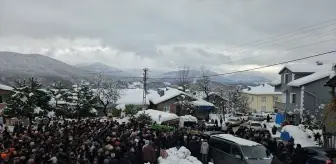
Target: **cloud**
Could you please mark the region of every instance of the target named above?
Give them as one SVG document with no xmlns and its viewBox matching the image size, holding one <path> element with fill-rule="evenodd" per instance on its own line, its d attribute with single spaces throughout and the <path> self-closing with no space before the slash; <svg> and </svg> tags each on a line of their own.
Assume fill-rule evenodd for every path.
<svg viewBox="0 0 336 164">
<path fill-rule="evenodd" d="M 336 24 L 326 27 L 322 25 L 313 31 L 299 33 L 295 36 L 288 35 L 278 40 L 272 39 L 252 44 L 245 44 L 262 38 L 266 38 L 292 30 L 329 20 L 334 18 L 336 1 L 332 0 L 323 0 L 323 3 L 315 0 L 299 0 L 295 1 L 287 0 L 280 1 L 258 0 L 243 1 L 231 0 L 169 0 L 144 0 L 140 1 L 130 0 L 98 0 L 94 1 L 86 0 L 60 0 L 56 1 L 34 0 L 2 0 L 0 7 L 0 49 L 28 53 L 40 53 L 71 64 L 94 62 L 99 61 L 118 68 L 144 68 L 173 70 L 184 65 L 188 65 L 194 68 L 204 66 L 215 70 L 219 73 L 265 65 L 288 60 L 332 50 L 336 42 L 332 41 L 315 44 L 315 43 L 335 38 L 334 34 L 324 35 L 318 35 L 302 39 L 294 39 L 326 31 L 336 29 Z M 321 60 L 327 62 L 336 62 L 334 56 L 329 55 L 325 57 L 306 60 L 312 63 L 316 60 Z M 259 70 L 265 73 L 277 72 L 275 67 Z M 293 48 L 311 44 L 310 46 L 295 49 Z M 287 42 L 293 38 L 295 41 Z"/>
</svg>

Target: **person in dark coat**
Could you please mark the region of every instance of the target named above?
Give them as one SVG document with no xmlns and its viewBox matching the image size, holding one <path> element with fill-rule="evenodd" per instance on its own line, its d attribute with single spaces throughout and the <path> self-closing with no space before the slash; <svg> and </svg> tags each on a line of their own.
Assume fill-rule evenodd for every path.
<svg viewBox="0 0 336 164">
<path fill-rule="evenodd" d="M 220 120 L 220 124 L 222 127 L 223 123 L 223 118 L 221 116 Z"/>
<path fill-rule="evenodd" d="M 267 122 L 270 122 L 270 118 L 271 119 L 269 114 L 268 116 L 267 114 Z"/>
<path fill-rule="evenodd" d="M 143 157 L 144 163 L 147 163 L 154 164 L 157 158 L 156 157 L 155 149 L 154 148 L 152 144 L 150 144 L 145 146 L 144 146 L 142 151 L 143 153 Z"/>
<path fill-rule="evenodd" d="M 272 134 L 275 135 L 276 135 L 277 127 L 274 125 L 272 128 Z"/>
<path fill-rule="evenodd" d="M 293 158 L 291 164 L 303 164 L 307 163 L 305 161 L 305 154 L 303 149 L 302 149 L 300 144 L 297 144 L 297 146 L 295 150 Z"/>
<path fill-rule="evenodd" d="M 200 146 L 200 142 L 197 141 L 195 136 L 193 136 L 191 141 L 190 142 L 188 146 L 188 148 L 190 151 L 192 156 L 197 157 L 195 158 L 199 158 Z"/>
</svg>

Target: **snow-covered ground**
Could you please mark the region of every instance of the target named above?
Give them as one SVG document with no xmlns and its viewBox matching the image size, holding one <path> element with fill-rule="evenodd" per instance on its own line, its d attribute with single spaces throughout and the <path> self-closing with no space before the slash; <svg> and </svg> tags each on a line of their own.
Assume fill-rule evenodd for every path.
<svg viewBox="0 0 336 164">
<path fill-rule="evenodd" d="M 300 144 L 302 147 L 317 146 L 316 140 L 315 142 L 314 140 L 314 136 L 308 137 L 312 131 L 308 130 L 308 133 L 306 129 L 305 131 L 301 128 L 303 127 L 291 125 L 287 125 L 282 128 L 281 132 L 288 132 L 290 136 L 294 139 L 294 143 L 296 144 Z"/>
<path fill-rule="evenodd" d="M 192 156 L 191 157 L 191 153 L 187 148 L 183 147 L 180 147 L 178 150 L 175 146 L 174 148 L 169 148 L 171 149 L 166 150 L 168 154 L 168 157 L 164 159 L 165 158 L 159 157 L 158 160 L 159 164 L 203 164 L 198 159 Z"/>
<path fill-rule="evenodd" d="M 274 138 L 280 138 L 281 134 L 280 131 L 277 131 L 275 135 L 272 134 L 272 130 L 273 126 L 277 126 L 275 127 L 280 128 L 279 126 L 274 123 L 276 122 L 267 122 L 266 120 L 262 122 L 261 123 L 261 124 L 266 125 L 267 129 L 271 133 L 271 137 Z"/>
</svg>

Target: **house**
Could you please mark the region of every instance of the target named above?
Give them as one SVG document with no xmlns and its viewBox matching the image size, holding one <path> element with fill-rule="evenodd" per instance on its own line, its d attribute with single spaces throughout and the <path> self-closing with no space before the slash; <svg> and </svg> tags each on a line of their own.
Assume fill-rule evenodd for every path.
<svg viewBox="0 0 336 164">
<path fill-rule="evenodd" d="M 11 87 L 6 85 L 0 84 L 0 114 L 1 114 L 3 109 L 5 108 L 6 104 L 7 103 L 5 103 L 8 98 L 13 92 L 14 88 Z"/>
<path fill-rule="evenodd" d="M 325 126 L 325 132 L 331 134 L 329 133 L 335 134 L 336 132 L 336 123 L 335 125 L 336 117 L 336 110 L 329 110 L 331 109 L 329 108 L 324 109 L 326 110 L 327 114 L 325 114 L 324 124 Z M 330 103 L 329 103 L 330 105 L 334 104 L 335 106 L 336 102 L 336 93 L 335 89 L 336 85 L 336 71 L 331 75 L 331 76 L 329 80 L 328 80 L 324 86 L 326 86 L 331 88 L 331 92 L 332 99 Z M 328 145 L 330 144 L 325 144 Z M 333 108 L 335 109 L 335 107 Z"/>
<path fill-rule="evenodd" d="M 215 105 L 200 98 L 198 98 L 192 95 L 182 91 L 178 89 L 167 87 L 168 88 L 163 88 L 159 89 L 157 93 L 153 93 L 149 95 L 149 99 L 150 103 L 149 108 L 167 112 L 174 113 L 178 115 L 191 114 L 189 113 L 184 113 L 187 111 L 182 109 L 191 108 L 195 113 L 196 117 L 202 118 L 206 117 L 209 113 L 211 111 L 215 108 Z M 180 104 L 185 104 L 185 106 L 183 105 L 178 105 L 178 102 L 184 102 Z"/>
<path fill-rule="evenodd" d="M 320 116 L 321 112 L 320 108 L 321 104 L 325 104 L 329 102 L 331 98 L 329 88 L 323 86 L 326 82 L 330 80 L 332 73 L 333 75 L 336 67 L 328 64 L 324 64 L 321 62 L 316 62 L 316 64 L 292 64 L 286 65 L 278 72 L 281 76 L 281 80 L 278 84 L 274 84 L 276 92 L 282 92 L 282 102 L 275 102 L 275 108 L 279 109 L 287 113 L 292 113 L 292 120 L 298 123 L 300 122 L 300 117 L 305 113 L 311 115 Z"/>
<path fill-rule="evenodd" d="M 133 105 L 135 109 L 136 108 L 143 108 L 147 109 L 149 105 L 149 101 L 148 98 L 144 104 L 143 101 L 143 89 L 136 88 L 134 89 L 124 89 L 120 90 L 119 96 L 120 96 L 115 105 L 116 105 L 116 109 L 120 109 L 121 111 L 125 110 L 127 105 Z M 153 92 L 156 92 L 152 90 L 149 90 L 147 95 L 148 95 Z M 113 108 L 111 107 L 109 111 L 109 113 L 111 113 Z M 121 115 L 123 116 L 124 114 L 122 111 Z"/>
<path fill-rule="evenodd" d="M 271 113 L 269 112 L 274 112 L 274 104 L 281 101 L 281 92 L 276 92 L 274 88 L 274 87 L 267 83 L 261 85 L 253 87 L 249 87 L 245 89 L 242 90 L 242 93 L 247 96 L 249 104 L 249 108 L 251 109 L 251 112 L 257 112 L 259 113 L 264 112 Z"/>
<path fill-rule="evenodd" d="M 226 111 L 226 107 L 227 103 L 229 100 L 225 97 L 220 94 L 221 93 L 214 92 L 210 92 L 208 96 L 204 99 L 215 105 L 218 109 L 219 110 Z"/>
</svg>

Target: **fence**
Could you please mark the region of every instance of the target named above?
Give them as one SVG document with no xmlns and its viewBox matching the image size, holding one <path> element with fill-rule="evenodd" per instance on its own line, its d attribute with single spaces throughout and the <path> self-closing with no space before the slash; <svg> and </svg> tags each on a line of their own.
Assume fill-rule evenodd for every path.
<svg viewBox="0 0 336 164">
<path fill-rule="evenodd" d="M 324 143 L 324 147 L 327 148 L 336 148 L 336 133 L 327 133 L 323 135 L 324 139 L 323 137 Z"/>
</svg>

